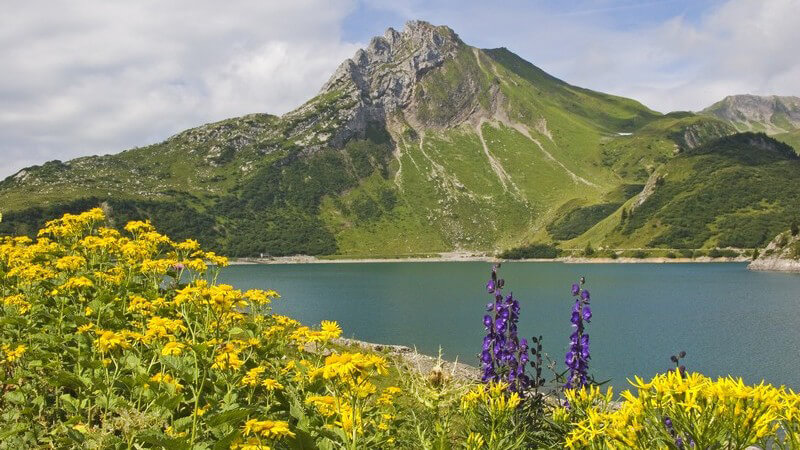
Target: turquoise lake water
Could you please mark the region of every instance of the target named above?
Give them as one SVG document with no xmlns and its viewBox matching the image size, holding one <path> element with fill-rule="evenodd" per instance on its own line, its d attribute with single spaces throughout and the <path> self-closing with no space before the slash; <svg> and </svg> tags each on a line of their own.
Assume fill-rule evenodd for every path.
<svg viewBox="0 0 800 450">
<path fill-rule="evenodd" d="M 753 384 L 762 380 L 800 390 L 800 275 L 748 271 L 745 264 L 579 264 L 514 262 L 501 265 L 500 276 L 506 279 L 506 294 L 511 290 L 521 303 L 520 336 L 544 335 L 544 350 L 564 368 L 563 360 L 570 332 L 571 284 L 584 275 L 592 295 L 593 320 L 588 326 L 592 351 L 590 367 L 597 379 L 610 379 L 614 387 L 627 387 L 626 379 L 636 374 L 647 377 L 670 368 L 669 356 L 683 350 L 687 352 L 686 367 L 713 376 L 733 374 Z M 283 297 L 274 303 L 274 310 L 313 325 L 324 319 L 339 321 L 345 336 L 373 342 L 415 346 L 422 353 L 436 355 L 440 346 L 446 359 L 455 359 L 475 366 L 484 333 L 482 320 L 489 297 L 484 289 L 492 264 L 483 262 L 448 262 L 402 263 L 364 263 L 231 266 L 223 270 L 219 280 L 243 288 L 276 288 Z"/>
</svg>

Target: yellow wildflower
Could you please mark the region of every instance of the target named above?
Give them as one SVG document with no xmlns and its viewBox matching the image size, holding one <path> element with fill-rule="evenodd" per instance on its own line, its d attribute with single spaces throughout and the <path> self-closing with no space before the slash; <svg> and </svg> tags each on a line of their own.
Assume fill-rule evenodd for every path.
<svg viewBox="0 0 800 450">
<path fill-rule="evenodd" d="M 4 307 L 15 307 L 18 311 L 19 314 L 25 314 L 29 311 L 31 307 L 31 303 L 25 300 L 25 296 L 22 294 L 16 294 L 14 295 L 8 296 L 2 299 L 2 303 Z"/>
<path fill-rule="evenodd" d="M 97 330 L 99 335 L 95 342 L 95 344 L 102 354 L 117 348 L 125 349 L 131 347 L 124 334 L 108 330 Z"/>
<path fill-rule="evenodd" d="M 0 361 L 4 363 L 12 363 L 20 359 L 27 349 L 27 347 L 21 344 L 16 346 L 13 350 L 9 344 L 3 344 L 0 348 L 5 355 L 4 359 Z"/>
<path fill-rule="evenodd" d="M 284 389 L 284 386 L 276 380 L 267 378 L 263 380 L 261 384 L 269 391 Z"/>
<path fill-rule="evenodd" d="M 133 234 L 137 234 L 150 232 L 155 231 L 154 227 L 151 224 L 149 220 L 143 221 L 145 222 L 139 221 L 132 221 L 126 224 L 124 228 L 127 231 Z"/>
<path fill-rule="evenodd" d="M 183 385 L 179 383 L 180 382 L 171 376 L 171 375 L 160 372 L 150 378 L 150 381 L 161 384 L 164 384 L 172 387 L 177 391 L 182 391 Z"/>
<path fill-rule="evenodd" d="M 71 290 L 76 290 L 84 288 L 88 288 L 93 286 L 93 282 L 89 279 L 83 276 L 73 277 L 67 280 L 67 281 L 63 286 L 64 289 Z"/>
<path fill-rule="evenodd" d="M 181 343 L 173 341 L 169 341 L 171 342 L 166 343 L 162 349 L 161 354 L 165 356 L 180 356 L 185 348 L 185 345 Z"/>
<path fill-rule="evenodd" d="M 77 270 L 86 264 L 86 260 L 82 256 L 76 255 L 69 255 L 61 258 L 55 264 L 57 269 L 62 270 L 67 270 L 72 271 Z"/>
<path fill-rule="evenodd" d="M 263 437 L 274 438 L 284 437 L 285 436 L 293 437 L 296 435 L 289 428 L 288 422 L 282 421 L 270 421 L 272 420 L 259 421 L 255 419 L 250 419 L 245 424 L 243 428 L 244 435 L 258 434 Z"/>
<path fill-rule="evenodd" d="M 241 384 L 245 386 L 249 386 L 253 387 L 257 385 L 259 381 L 260 375 L 265 372 L 265 368 L 260 366 L 251 369 L 247 371 L 246 375 L 241 379 Z"/>
</svg>

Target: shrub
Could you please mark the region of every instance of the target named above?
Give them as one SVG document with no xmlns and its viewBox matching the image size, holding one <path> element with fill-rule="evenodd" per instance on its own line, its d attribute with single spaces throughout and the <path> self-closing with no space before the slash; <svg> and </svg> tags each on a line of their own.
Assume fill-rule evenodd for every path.
<svg viewBox="0 0 800 450">
<path fill-rule="evenodd" d="M 564 216 L 547 225 L 546 229 L 556 240 L 568 240 L 579 236 L 608 216 L 618 209 L 621 203 L 604 203 L 577 208 L 570 211 Z"/>
<path fill-rule="evenodd" d="M 504 259 L 531 259 L 535 258 L 544 259 L 552 259 L 556 258 L 561 254 L 561 250 L 553 244 L 534 243 L 529 245 L 513 248 L 500 253 L 499 258 Z"/>
<path fill-rule="evenodd" d="M 728 258 L 734 258 L 739 256 L 738 252 L 730 249 L 723 249 L 716 248 L 709 250 L 708 255 L 713 258 L 719 258 L 723 257 Z"/>
<path fill-rule="evenodd" d="M 674 259 L 678 257 L 677 256 L 674 252 L 670 251 L 666 253 L 666 257 L 670 259 Z"/>
<path fill-rule="evenodd" d="M 591 244 L 592 243 L 587 243 L 586 247 L 584 248 L 583 255 L 589 257 L 593 256 L 595 253 L 595 251 Z"/>
</svg>

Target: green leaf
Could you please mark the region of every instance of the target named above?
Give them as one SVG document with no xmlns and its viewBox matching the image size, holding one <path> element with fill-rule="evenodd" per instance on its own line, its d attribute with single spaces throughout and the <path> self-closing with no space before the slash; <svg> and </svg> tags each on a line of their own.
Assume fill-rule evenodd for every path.
<svg viewBox="0 0 800 450">
<path fill-rule="evenodd" d="M 237 424 L 253 412 L 254 408 L 238 408 L 226 411 L 225 411 L 212 416 L 205 422 L 212 427 L 216 427 L 225 424 Z"/>
<path fill-rule="evenodd" d="M 0 429 L 0 442 L 1 442 L 12 436 L 16 435 L 28 428 L 26 424 L 22 423 L 17 423 L 7 429 Z"/>
<path fill-rule="evenodd" d="M 77 390 L 86 388 L 85 384 L 81 378 L 72 373 L 60 370 L 48 378 L 48 382 L 55 387 L 64 387 Z"/>
<path fill-rule="evenodd" d="M 226 450 L 230 449 L 231 445 L 234 441 L 234 440 L 240 436 L 240 431 L 237 429 L 227 435 L 215 443 L 213 447 L 214 450 Z"/>
</svg>

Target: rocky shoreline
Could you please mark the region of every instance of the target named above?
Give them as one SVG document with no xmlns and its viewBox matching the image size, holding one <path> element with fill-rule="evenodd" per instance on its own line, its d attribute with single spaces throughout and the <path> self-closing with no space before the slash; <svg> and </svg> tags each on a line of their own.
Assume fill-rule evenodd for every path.
<svg viewBox="0 0 800 450">
<path fill-rule="evenodd" d="M 779 258 L 767 258 L 763 259 L 759 259 L 752 262 L 748 265 L 748 270 L 759 271 L 770 271 L 781 272 L 800 273 L 800 261 L 798 260 Z"/>
<path fill-rule="evenodd" d="M 758 257 L 748 265 L 748 270 L 759 271 L 772 271 L 777 272 L 800 273 L 800 260 L 797 259 L 798 251 L 800 247 L 800 235 L 787 231 L 776 236 L 767 246 Z"/>
</svg>

